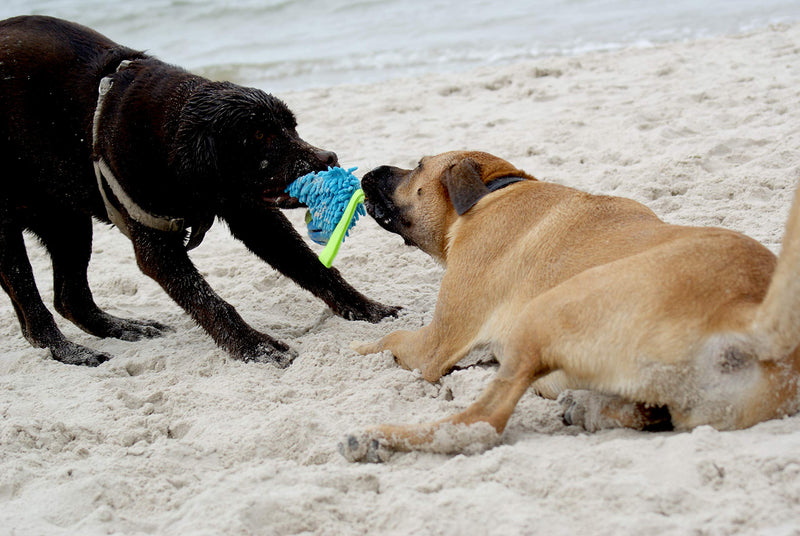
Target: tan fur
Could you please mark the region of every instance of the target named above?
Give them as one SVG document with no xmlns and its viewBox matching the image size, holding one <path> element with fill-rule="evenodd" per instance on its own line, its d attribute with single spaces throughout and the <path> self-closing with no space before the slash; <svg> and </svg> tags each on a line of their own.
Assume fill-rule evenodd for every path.
<svg viewBox="0 0 800 536">
<path fill-rule="evenodd" d="M 720 429 L 737 429 L 798 410 L 797 376 L 800 371 L 800 209 L 796 198 L 780 262 L 764 247 L 744 235 L 724 229 L 674 226 L 664 223 L 648 208 L 630 199 L 592 195 L 563 186 L 537 181 L 503 160 L 483 152 L 453 152 L 423 159 L 419 168 L 406 171 L 393 192 L 386 192 L 411 223 L 404 235 L 447 266 L 432 322 L 418 331 L 395 331 L 377 342 L 356 347 L 362 354 L 390 350 L 402 367 L 420 370 L 427 381 L 436 381 L 478 344 L 491 344 L 500 363 L 498 374 L 475 404 L 456 416 L 426 425 L 376 427 L 364 435 L 383 450 L 436 449 L 432 437 L 446 423 L 470 425 L 486 421 L 500 434 L 519 399 L 529 386 L 552 398 L 568 389 L 584 389 L 599 393 L 593 407 L 579 412 L 587 429 L 615 426 L 646 427 L 649 407 L 666 406 L 677 430 L 708 424 Z M 469 161 L 478 165 L 483 182 L 510 174 L 528 178 L 490 194 L 459 218 L 454 210 L 442 177 L 460 180 Z M 441 450 L 458 451 L 468 446 L 463 442 L 450 442 Z M 561 398 L 568 410 L 575 409 L 576 397 Z M 361 459 L 344 448 L 343 452 L 349 459 Z"/>
</svg>

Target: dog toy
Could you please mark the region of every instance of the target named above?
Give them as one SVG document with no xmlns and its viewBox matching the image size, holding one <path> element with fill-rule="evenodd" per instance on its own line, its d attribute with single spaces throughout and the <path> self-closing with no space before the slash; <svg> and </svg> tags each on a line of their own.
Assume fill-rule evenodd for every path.
<svg viewBox="0 0 800 536">
<path fill-rule="evenodd" d="M 366 213 L 363 205 L 364 194 L 359 181 L 352 173 L 356 167 L 346 170 L 339 167 L 329 167 L 327 171 L 307 174 L 297 179 L 287 187 L 286 192 L 307 206 L 306 223 L 309 237 L 315 242 L 326 246 L 319 255 L 320 260 L 328 269 L 332 264 L 343 241 L 360 216 Z"/>
</svg>

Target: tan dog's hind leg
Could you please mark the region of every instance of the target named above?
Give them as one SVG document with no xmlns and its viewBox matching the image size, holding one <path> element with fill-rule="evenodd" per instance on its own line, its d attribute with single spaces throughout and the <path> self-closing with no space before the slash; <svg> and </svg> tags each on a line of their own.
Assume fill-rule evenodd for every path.
<svg viewBox="0 0 800 536">
<path fill-rule="evenodd" d="M 446 453 L 462 452 L 469 446 L 487 447 L 496 441 L 504 429 L 518 401 L 532 383 L 541 374 L 538 370 L 540 361 L 536 355 L 517 355 L 504 360 L 495 376 L 478 400 L 461 413 L 432 423 L 404 426 L 380 425 L 362 433 L 350 434 L 339 445 L 340 453 L 350 461 L 365 461 L 374 462 L 385 461 L 392 451 L 420 450 L 429 452 Z"/>
</svg>

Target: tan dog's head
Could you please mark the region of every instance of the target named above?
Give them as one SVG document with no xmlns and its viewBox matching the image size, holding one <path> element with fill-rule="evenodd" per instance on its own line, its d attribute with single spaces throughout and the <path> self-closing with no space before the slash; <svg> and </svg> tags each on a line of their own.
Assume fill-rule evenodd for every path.
<svg viewBox="0 0 800 536">
<path fill-rule="evenodd" d="M 455 151 L 422 158 L 415 169 L 409 170 L 388 166 L 381 166 L 367 173 L 362 181 L 367 212 L 384 228 L 403 237 L 407 244 L 416 246 L 441 262 L 446 262 L 446 246 L 449 229 L 459 216 L 465 214 L 481 198 L 489 193 L 486 184 L 494 180 L 507 177 L 533 178 L 504 160 L 487 153 L 472 151 Z"/>
</svg>

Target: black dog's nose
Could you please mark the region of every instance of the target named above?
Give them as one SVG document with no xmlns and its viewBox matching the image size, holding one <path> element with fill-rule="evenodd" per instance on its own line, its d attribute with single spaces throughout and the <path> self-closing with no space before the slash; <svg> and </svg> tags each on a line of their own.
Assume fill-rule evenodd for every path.
<svg viewBox="0 0 800 536">
<path fill-rule="evenodd" d="M 323 150 L 317 150 L 316 156 L 323 164 L 330 167 L 334 167 L 338 166 L 338 158 L 335 152 Z"/>
</svg>

